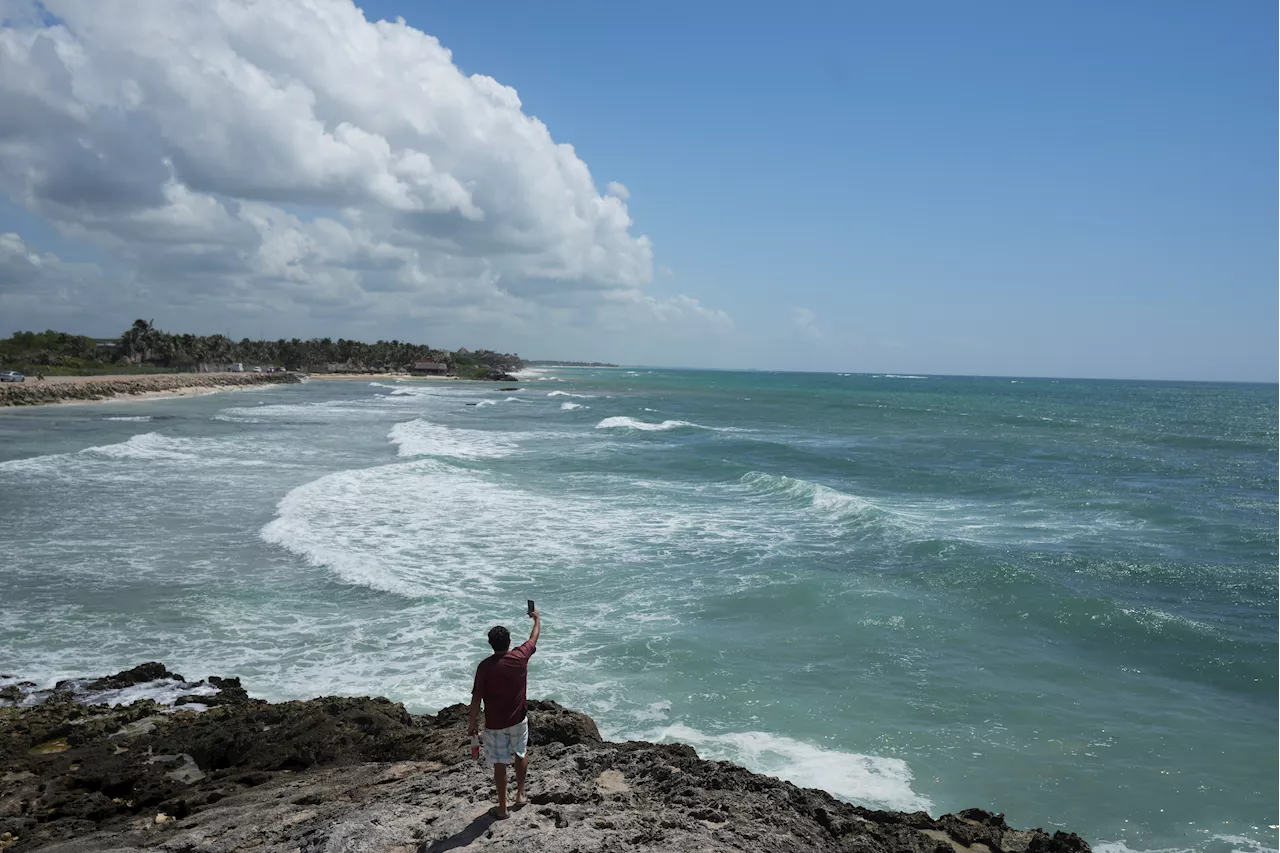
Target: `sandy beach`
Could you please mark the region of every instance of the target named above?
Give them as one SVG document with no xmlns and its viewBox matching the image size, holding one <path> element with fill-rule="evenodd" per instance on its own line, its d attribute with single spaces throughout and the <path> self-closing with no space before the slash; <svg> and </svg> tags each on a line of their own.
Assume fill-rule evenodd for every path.
<svg viewBox="0 0 1280 853">
<path fill-rule="evenodd" d="M 362 380 L 367 381 L 390 380 L 435 381 L 469 381 L 457 376 L 425 375 L 404 373 L 310 373 L 307 378 L 317 380 Z"/>
</svg>

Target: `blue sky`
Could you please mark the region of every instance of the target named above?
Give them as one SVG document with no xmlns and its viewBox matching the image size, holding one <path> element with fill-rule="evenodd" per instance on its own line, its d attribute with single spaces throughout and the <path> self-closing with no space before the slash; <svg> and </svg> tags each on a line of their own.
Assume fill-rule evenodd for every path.
<svg viewBox="0 0 1280 853">
<path fill-rule="evenodd" d="M 1277 377 L 1276 185 L 1276 6 L 1259 3 L 885 4 L 552 3 L 365 2 L 366 18 L 396 19 L 438 38 L 464 74 L 485 74 L 518 91 L 524 113 L 544 121 L 555 141 L 571 143 L 603 194 L 608 181 L 624 183 L 632 233 L 652 240 L 652 272 L 640 285 L 651 300 L 691 299 L 730 318 L 732 329 L 676 335 L 572 319 L 574 333 L 540 338 L 526 328 L 511 335 L 526 355 L 722 367 L 1275 381 Z M 22 227 L 29 242 L 74 259 L 76 239 L 12 198 L 0 212 L 0 231 Z M 292 333 L 269 317 L 254 321 L 268 334 Z"/>
</svg>

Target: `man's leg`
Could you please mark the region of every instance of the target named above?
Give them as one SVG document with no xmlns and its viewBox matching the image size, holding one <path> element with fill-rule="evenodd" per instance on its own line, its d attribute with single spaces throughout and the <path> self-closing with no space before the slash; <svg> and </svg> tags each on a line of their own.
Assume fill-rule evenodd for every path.
<svg viewBox="0 0 1280 853">
<path fill-rule="evenodd" d="M 526 802 L 525 789 L 525 785 L 528 762 L 527 752 L 525 756 L 516 756 L 513 761 L 514 765 L 517 784 L 517 791 L 514 806 L 517 808 L 522 807 Z"/>
<path fill-rule="evenodd" d="M 525 785 L 528 762 L 527 750 L 528 746 L 528 721 L 527 716 L 515 729 L 511 736 L 513 741 L 512 748 L 513 762 L 516 768 L 517 792 L 515 803 L 516 808 L 522 807 L 526 803 L 525 790 Z"/>
<path fill-rule="evenodd" d="M 507 817 L 507 764 L 496 763 L 493 765 L 494 775 L 494 780 L 497 791 L 498 800 L 497 817 L 500 819 Z"/>
</svg>

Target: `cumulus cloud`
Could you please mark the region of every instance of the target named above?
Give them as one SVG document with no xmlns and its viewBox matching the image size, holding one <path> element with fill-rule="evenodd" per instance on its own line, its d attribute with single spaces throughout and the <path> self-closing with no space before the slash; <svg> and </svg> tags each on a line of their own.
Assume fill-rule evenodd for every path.
<svg viewBox="0 0 1280 853">
<path fill-rule="evenodd" d="M 794 332 L 801 338 L 808 341 L 816 341 L 822 338 L 822 333 L 816 324 L 816 315 L 812 310 L 802 307 L 792 307 L 791 312 L 791 325 Z"/>
<path fill-rule="evenodd" d="M 46 322 L 80 314 L 86 301 L 94 297 L 102 307 L 116 305 L 138 296 L 131 282 L 123 281 L 108 284 L 101 268 L 97 264 L 66 262 L 53 253 L 43 253 L 31 247 L 17 233 L 0 233 L 0 305 Z"/>
<path fill-rule="evenodd" d="M 469 320 L 528 318 L 566 306 L 607 310 L 631 303 L 643 321 L 694 321 L 722 327 L 723 317 L 687 297 L 662 301 L 641 294 L 653 276 L 653 247 L 630 220 L 627 187 L 615 182 L 600 193 L 587 165 L 540 121 L 524 112 L 517 91 L 483 74 L 464 75 L 438 40 L 401 22 L 368 21 L 351 0 L 46 0 L 39 6 L 10 0 L 0 30 L 0 189 L 23 208 L 97 248 L 158 307 L 173 304 L 263 313 L 283 311 L 369 322 L 413 316 Z"/>
</svg>

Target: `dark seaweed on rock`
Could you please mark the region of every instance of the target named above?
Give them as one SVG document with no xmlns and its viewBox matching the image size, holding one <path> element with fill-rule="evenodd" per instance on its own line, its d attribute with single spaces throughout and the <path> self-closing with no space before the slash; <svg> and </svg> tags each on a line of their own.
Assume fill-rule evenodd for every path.
<svg viewBox="0 0 1280 853">
<path fill-rule="evenodd" d="M 952 853 L 1089 853 L 1089 846 L 1073 833 L 1014 830 L 997 814 L 975 809 L 941 817 L 861 808 L 725 762 L 704 761 L 686 745 L 604 742 L 591 718 L 547 701 L 530 702 L 532 757 L 529 805 L 501 823 L 489 816 L 491 780 L 467 755 L 466 707 L 458 704 L 421 717 L 384 698 L 329 697 L 273 704 L 249 698 L 237 679 L 207 679 L 220 695 L 194 699 L 212 707 L 205 712 L 166 708 L 148 700 L 115 708 L 77 704 L 66 691 L 37 706 L 0 708 L 0 848 L 8 853 L 166 850 L 375 851 L 426 853 L 464 848 L 501 851 L 704 850 L 828 851 Z M 175 676 L 156 663 L 88 683 L 98 689 L 113 689 Z"/>
</svg>

